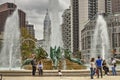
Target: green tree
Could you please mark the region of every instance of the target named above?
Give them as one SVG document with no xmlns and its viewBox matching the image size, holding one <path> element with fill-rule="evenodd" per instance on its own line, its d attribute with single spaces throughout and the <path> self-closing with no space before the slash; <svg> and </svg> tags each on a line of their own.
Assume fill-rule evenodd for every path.
<svg viewBox="0 0 120 80">
<path fill-rule="evenodd" d="M 48 55 L 46 51 L 41 47 L 36 48 L 34 49 L 34 53 L 36 56 L 37 61 L 41 61 L 39 60 L 44 59 L 48 57 Z M 30 58 L 26 58 L 28 59 L 23 60 L 22 66 L 20 67 L 24 67 L 23 66 L 31 64 L 32 59 Z"/>
<path fill-rule="evenodd" d="M 35 44 L 36 40 L 33 36 L 29 34 L 28 30 L 24 27 L 22 27 L 21 30 L 21 52 L 22 58 L 23 60 L 30 57 L 32 53 L 34 48 L 35 48 Z"/>
</svg>

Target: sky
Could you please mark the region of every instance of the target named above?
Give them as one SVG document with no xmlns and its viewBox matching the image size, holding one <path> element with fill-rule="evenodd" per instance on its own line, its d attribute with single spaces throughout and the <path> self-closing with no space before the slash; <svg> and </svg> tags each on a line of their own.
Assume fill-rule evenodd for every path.
<svg viewBox="0 0 120 80">
<path fill-rule="evenodd" d="M 35 33 L 35 37 L 39 40 L 43 38 L 43 23 L 46 12 L 46 9 L 48 9 L 49 2 L 48 4 L 49 0 L 0 0 L 0 4 L 2 4 L 6 2 L 15 2 L 13 3 L 17 4 L 18 8 L 22 10 L 26 13 L 26 18 L 29 23 L 34 25 Z M 59 0 L 60 6 L 60 14 L 62 14 L 65 9 L 69 8 L 70 4 L 70 0 Z M 62 22 L 62 16 L 61 18 L 61 24 Z"/>
</svg>

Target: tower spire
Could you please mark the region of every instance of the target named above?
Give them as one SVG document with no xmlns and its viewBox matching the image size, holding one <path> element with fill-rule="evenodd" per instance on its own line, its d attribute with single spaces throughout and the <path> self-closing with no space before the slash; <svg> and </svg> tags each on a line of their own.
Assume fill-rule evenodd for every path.
<svg viewBox="0 0 120 80">
<path fill-rule="evenodd" d="M 46 9 L 46 11 L 45 20 L 50 21 L 50 18 L 48 9 Z"/>
<path fill-rule="evenodd" d="M 48 7 L 47 9 L 46 12 L 47 10 L 46 14 L 48 14 Z"/>
</svg>

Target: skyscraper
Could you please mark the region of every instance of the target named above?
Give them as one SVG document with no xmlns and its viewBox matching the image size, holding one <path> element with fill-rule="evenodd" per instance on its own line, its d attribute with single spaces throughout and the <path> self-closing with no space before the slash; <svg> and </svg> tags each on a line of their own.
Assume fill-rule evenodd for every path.
<svg viewBox="0 0 120 80">
<path fill-rule="evenodd" d="M 49 57 L 51 55 L 49 54 L 50 52 L 51 43 L 50 45 L 51 38 L 51 22 L 50 17 L 48 11 L 49 10 L 47 10 L 44 21 L 44 47 L 48 54 Z"/>
<path fill-rule="evenodd" d="M 113 15 L 115 13 L 120 13 L 120 0 L 111 0 L 112 6 L 112 11 Z"/>
<path fill-rule="evenodd" d="M 111 0 L 105 0 L 105 13 L 108 14 L 112 14 L 112 4 Z"/>
<path fill-rule="evenodd" d="M 97 2 L 98 6 L 98 14 L 101 13 L 105 13 L 105 0 L 98 0 L 98 4 Z"/>
<path fill-rule="evenodd" d="M 50 17 L 48 11 L 49 10 L 47 10 L 44 20 L 44 39 L 46 40 L 50 40 L 51 28 L 51 22 Z"/>
<path fill-rule="evenodd" d="M 90 19 L 94 19 L 98 12 L 98 3 L 97 5 L 98 1 L 99 0 L 88 0 L 88 18 Z"/>
<path fill-rule="evenodd" d="M 88 0 L 88 18 L 91 19 L 96 19 L 94 18 L 98 15 L 97 14 L 101 13 L 105 13 L 105 0 Z"/>
<path fill-rule="evenodd" d="M 81 38 L 81 32 L 84 28 L 84 25 L 90 21 L 91 20 L 95 19 L 97 16 L 97 14 L 101 13 L 105 13 L 105 0 L 79 0 L 79 47 L 80 51 L 82 48 L 81 44 L 82 46 L 81 41 L 82 41 Z"/>
<path fill-rule="evenodd" d="M 72 48 L 71 46 L 72 50 L 71 48 L 72 52 L 80 51 L 79 50 L 79 0 L 71 0 L 71 36 L 72 44 L 71 42 Z"/>
<path fill-rule="evenodd" d="M 81 31 L 84 27 L 84 25 L 88 20 L 88 0 L 79 0 L 79 50 L 83 49 L 82 48 L 82 47 L 81 44 L 82 46 L 81 41 Z"/>
<path fill-rule="evenodd" d="M 49 11 L 47 9 L 46 15 L 45 13 L 44 24 L 43 22 L 44 26 L 43 39 L 42 40 L 38 40 L 37 45 L 38 46 L 44 48 L 44 50 L 48 53 L 48 57 L 50 57 L 50 53 L 51 41 L 51 20 L 49 15 Z"/>
<path fill-rule="evenodd" d="M 62 35 L 63 43 L 63 47 L 66 49 L 71 50 L 71 12 L 70 14 L 71 10 L 70 9 L 66 9 L 63 14 L 62 17 L 63 22 L 62 20 L 63 24 L 62 22 Z"/>
<path fill-rule="evenodd" d="M 26 24 L 26 27 L 30 35 L 34 38 L 35 38 L 35 34 L 34 25 L 30 24 Z"/>
</svg>

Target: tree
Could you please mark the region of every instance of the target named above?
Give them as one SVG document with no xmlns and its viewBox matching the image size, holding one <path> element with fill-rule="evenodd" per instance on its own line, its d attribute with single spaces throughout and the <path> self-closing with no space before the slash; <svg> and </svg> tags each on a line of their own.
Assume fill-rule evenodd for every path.
<svg viewBox="0 0 120 80">
<path fill-rule="evenodd" d="M 36 48 L 34 49 L 34 53 L 36 57 L 37 61 L 41 61 L 39 60 L 44 59 L 48 57 L 48 55 L 46 51 L 41 47 Z M 26 58 L 28 59 L 23 60 L 22 66 L 20 67 L 24 67 L 23 66 L 31 64 L 32 59 L 30 58 Z"/>
<path fill-rule="evenodd" d="M 28 30 L 24 27 L 22 27 L 21 30 L 21 52 L 22 58 L 23 60 L 30 57 L 32 53 L 34 48 L 35 48 L 35 44 L 36 40 L 34 37 L 29 34 Z"/>
</svg>

